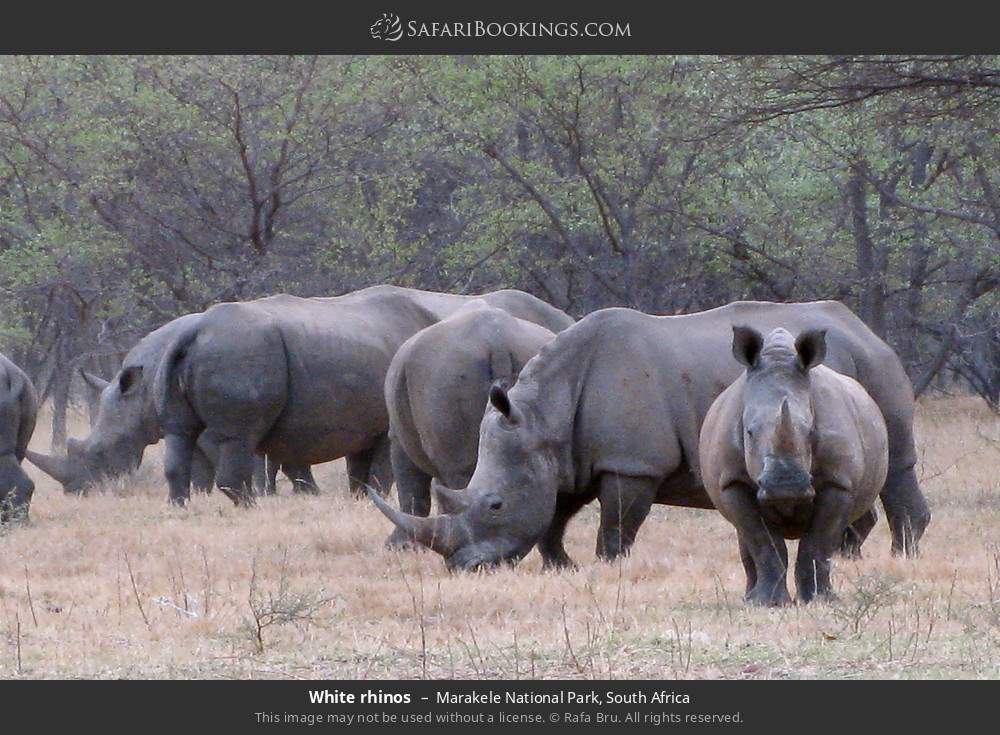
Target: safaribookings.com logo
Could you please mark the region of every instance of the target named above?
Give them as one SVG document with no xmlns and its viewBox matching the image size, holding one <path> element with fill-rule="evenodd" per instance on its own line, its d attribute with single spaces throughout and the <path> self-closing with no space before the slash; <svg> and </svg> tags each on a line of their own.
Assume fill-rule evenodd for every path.
<svg viewBox="0 0 1000 735">
<path fill-rule="evenodd" d="M 441 22 L 426 22 L 411 20 L 404 25 L 399 16 L 393 13 L 385 13 L 369 28 L 372 39 L 394 42 L 405 36 L 411 38 L 573 38 L 581 37 L 598 38 L 632 37 L 629 22 L 614 21 L 594 22 L 565 21 L 537 22 L 487 22 L 482 20 Z"/>
</svg>

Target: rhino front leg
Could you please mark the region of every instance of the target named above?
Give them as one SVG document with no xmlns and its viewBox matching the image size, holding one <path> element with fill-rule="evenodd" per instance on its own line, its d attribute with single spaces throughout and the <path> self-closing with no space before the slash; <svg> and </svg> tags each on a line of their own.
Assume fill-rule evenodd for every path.
<svg viewBox="0 0 1000 735">
<path fill-rule="evenodd" d="M 798 598 L 801 602 L 809 602 L 817 595 L 833 597 L 831 578 L 832 558 L 842 539 L 843 530 L 848 522 L 851 503 L 851 493 L 840 486 L 827 486 L 817 489 L 813 519 L 809 529 L 799 542 L 795 573 Z"/>
<path fill-rule="evenodd" d="M 612 560 L 623 554 L 627 554 L 635 539 L 639 529 L 649 512 L 655 496 L 657 482 L 651 478 L 626 476 L 613 473 L 606 473 L 601 476 L 598 494 L 601 510 L 601 521 L 596 552 L 599 559 Z"/>
<path fill-rule="evenodd" d="M 785 539 L 768 525 L 761 516 L 754 498 L 755 490 L 742 484 L 733 484 L 725 488 L 720 495 L 720 512 L 736 527 L 741 557 L 747 578 L 745 600 L 750 603 L 768 606 L 780 606 L 790 604 L 791 600 L 787 586 L 788 553 Z"/>
<path fill-rule="evenodd" d="M 754 577 L 752 588 L 750 573 L 745 562 L 744 566 L 748 574 L 745 600 L 753 604 L 774 607 L 789 605 L 791 601 L 787 585 L 788 552 L 785 539 L 767 527 L 761 518 L 759 529 L 738 532 L 739 543 L 751 557 Z"/>
<path fill-rule="evenodd" d="M 400 510 L 411 515 L 426 517 L 430 515 L 431 507 L 431 497 L 430 488 L 432 477 L 421 470 L 396 442 L 391 442 L 390 451 L 392 466 L 395 477 Z M 386 545 L 392 547 L 405 547 L 411 545 L 412 541 L 398 526 L 387 539 Z"/>
<path fill-rule="evenodd" d="M 172 504 L 183 506 L 190 498 L 190 488 L 192 469 L 192 459 L 196 444 L 195 437 L 183 434 L 167 434 L 165 438 L 165 452 L 164 467 L 169 489 L 169 499 Z"/>
<path fill-rule="evenodd" d="M 738 541 L 740 557 L 745 571 L 746 579 L 745 597 L 749 598 L 750 595 L 757 583 L 757 573 L 755 563 L 748 547 L 738 535 Z"/>
<path fill-rule="evenodd" d="M 576 566 L 564 548 L 564 534 L 569 521 L 589 502 L 594 498 L 593 494 L 564 494 L 557 495 L 556 506 L 552 522 L 537 545 L 538 550 L 543 560 L 543 569 L 558 569 Z"/>
</svg>

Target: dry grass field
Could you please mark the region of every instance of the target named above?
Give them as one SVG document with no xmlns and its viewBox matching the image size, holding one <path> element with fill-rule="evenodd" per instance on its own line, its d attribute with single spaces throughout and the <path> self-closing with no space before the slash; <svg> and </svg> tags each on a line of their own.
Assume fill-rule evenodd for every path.
<svg viewBox="0 0 1000 735">
<path fill-rule="evenodd" d="M 744 581 L 732 529 L 715 513 L 656 507 L 645 525 L 631 557 L 615 565 L 594 561 L 596 511 L 588 508 L 570 527 L 568 549 L 581 564 L 576 572 L 542 573 L 536 552 L 515 568 L 480 574 L 448 574 L 440 558 L 429 552 L 390 552 L 382 546 L 390 525 L 370 504 L 348 498 L 342 462 L 316 469 L 325 493 L 318 497 L 293 497 L 284 481 L 278 498 L 263 499 L 254 511 L 237 510 L 220 493 L 196 497 L 187 510 L 170 509 L 156 451 L 135 476 L 82 498 L 66 496 L 37 472 L 31 526 L 0 530 L 0 677 L 175 678 L 212 677 L 271 678 L 541 677 L 626 678 L 912 678 L 1000 677 L 1000 420 L 971 399 L 925 401 L 918 414 L 919 472 L 935 512 L 918 561 L 892 558 L 885 523 L 880 521 L 860 561 L 838 561 L 834 569 L 838 601 L 776 610 L 748 609 L 741 600 Z M 34 445 L 47 449 L 48 427 L 42 422 Z"/>
</svg>

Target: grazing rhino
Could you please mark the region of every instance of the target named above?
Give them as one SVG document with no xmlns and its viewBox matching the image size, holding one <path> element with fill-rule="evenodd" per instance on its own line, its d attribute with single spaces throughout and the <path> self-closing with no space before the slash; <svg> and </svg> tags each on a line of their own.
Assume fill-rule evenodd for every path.
<svg viewBox="0 0 1000 735">
<path fill-rule="evenodd" d="M 0 354 L 0 523 L 27 519 L 34 488 L 34 484 L 21 467 L 36 423 L 38 401 L 36 392 L 30 380 L 24 372 L 4 356 Z"/>
<path fill-rule="evenodd" d="M 79 440 L 71 437 L 67 442 L 67 456 L 61 457 L 28 450 L 27 456 L 30 461 L 62 484 L 65 492 L 80 493 L 90 484 L 132 472 L 140 465 L 146 448 L 163 439 L 163 432 L 154 406 L 152 386 L 157 366 L 166 347 L 178 333 L 196 324 L 203 317 L 200 312 L 179 317 L 151 332 L 138 342 L 125 356 L 120 370 L 110 382 L 81 370 L 85 384 L 98 394 L 96 413 L 93 417 L 89 436 Z M 191 481 L 198 490 L 207 491 L 212 488 L 215 470 L 203 451 L 196 449 L 192 455 Z M 263 457 L 256 464 L 257 485 L 265 490 L 273 488 L 277 466 L 272 463 L 265 472 Z M 316 487 L 307 468 L 286 468 L 286 475 L 303 478 L 304 482 L 295 483 L 296 489 L 310 489 Z"/>
<path fill-rule="evenodd" d="M 827 328 L 827 365 L 859 380 L 881 409 L 889 431 L 889 474 L 881 495 L 893 536 L 893 550 L 913 554 L 931 515 L 913 472 L 916 456 L 912 431 L 913 393 L 897 355 L 844 305 L 832 301 L 792 304 L 741 302 L 690 315 L 656 317 L 618 307 L 594 312 L 557 336 L 524 367 L 514 388 L 494 387 L 481 425 L 478 462 L 467 489 L 467 506 L 461 513 L 423 518 L 406 514 L 375 497 L 377 505 L 398 527 L 446 557 L 449 567 L 467 568 L 520 559 L 537 543 L 547 566 L 569 564 L 562 540 L 567 521 L 591 499 L 601 500 L 601 523 L 596 552 L 605 559 L 627 551 L 653 503 L 703 508 L 713 508 L 698 476 L 698 440 L 703 418 L 712 402 L 740 374 L 742 367 L 731 355 L 732 326 L 748 324 L 761 331 L 783 326 L 796 333 L 808 328 Z M 846 541 L 860 544 L 875 522 L 871 512 L 854 523 Z"/>
<path fill-rule="evenodd" d="M 447 488 L 465 488 L 476 466 L 478 433 L 491 385 L 498 380 L 512 385 L 523 365 L 555 336 L 549 329 L 517 318 L 478 299 L 451 316 L 415 334 L 402 344 L 389 366 L 385 386 L 385 398 L 388 409 L 392 467 L 401 509 L 417 516 L 428 516 L 431 508 L 430 484 L 433 477 L 444 484 L 435 486 L 439 504 L 452 509 L 464 494 L 449 493 Z M 407 539 L 396 530 L 389 543 L 401 543 Z"/>
<path fill-rule="evenodd" d="M 506 289 L 476 297 L 437 293 L 391 286 L 376 286 L 340 297 L 308 298 L 280 295 L 248 302 L 219 304 L 208 309 L 199 321 L 178 332 L 162 356 L 154 384 L 157 412 L 166 437 L 166 470 L 172 502 L 183 504 L 188 496 L 190 457 L 197 439 L 216 467 L 216 484 L 238 505 L 252 505 L 250 457 L 258 451 L 283 464 L 306 466 L 346 457 L 351 488 L 357 494 L 366 482 L 387 489 L 392 483 L 384 386 L 389 365 L 398 348 L 413 334 L 447 317 L 475 297 L 516 316 L 557 331 L 573 323 L 571 317 L 527 293 Z"/>
<path fill-rule="evenodd" d="M 846 527 L 870 510 L 884 484 L 888 469 L 888 436 L 885 422 L 877 404 L 857 381 L 821 365 L 827 348 L 824 330 L 803 331 L 797 339 L 780 327 L 764 337 L 752 327 L 734 327 L 732 353 L 747 370 L 712 403 L 702 426 L 698 448 L 703 485 L 716 508 L 737 530 L 740 554 L 747 576 L 746 600 L 771 607 L 791 603 L 786 582 L 788 556 L 785 539 L 799 539 L 795 575 L 799 601 L 809 602 L 816 595 L 831 596 L 831 559 L 840 544 Z"/>
</svg>

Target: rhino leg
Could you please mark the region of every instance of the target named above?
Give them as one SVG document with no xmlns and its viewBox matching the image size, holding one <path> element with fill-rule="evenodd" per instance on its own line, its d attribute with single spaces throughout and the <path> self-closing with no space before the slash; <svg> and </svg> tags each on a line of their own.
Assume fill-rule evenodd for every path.
<svg viewBox="0 0 1000 735">
<path fill-rule="evenodd" d="M 808 530 L 799 542 L 796 563 L 795 574 L 798 599 L 802 602 L 809 602 L 817 595 L 833 597 L 831 579 L 831 559 L 841 543 L 842 532 L 848 521 L 851 503 L 851 494 L 840 487 L 817 488 L 813 519 Z"/>
<path fill-rule="evenodd" d="M 302 466 L 283 464 L 280 469 L 291 482 L 294 493 L 319 494 L 319 488 L 312 474 L 311 467 L 307 465 Z"/>
<path fill-rule="evenodd" d="M 788 555 L 786 542 L 779 534 L 768 528 L 758 516 L 758 525 L 756 529 L 746 531 L 742 529 L 738 531 L 739 544 L 742 548 L 741 557 L 745 552 L 751 559 L 754 578 L 752 588 L 750 584 L 750 573 L 745 562 L 744 567 L 748 572 L 748 583 L 745 598 L 748 603 L 774 607 L 791 604 L 791 600 L 787 586 L 787 577 Z"/>
<path fill-rule="evenodd" d="M 374 449 L 370 448 L 351 455 L 347 455 L 346 460 L 348 478 L 348 482 L 350 493 L 356 498 L 361 498 L 365 492 L 364 486 L 368 479 L 371 467 Z"/>
<path fill-rule="evenodd" d="M 747 577 L 747 588 L 745 599 L 750 603 L 768 606 L 782 606 L 791 602 L 787 586 L 788 551 L 785 539 L 764 521 L 754 500 L 754 491 L 743 485 L 731 485 L 722 490 L 719 501 L 719 510 L 736 527 L 741 557 Z"/>
<path fill-rule="evenodd" d="M 219 488 L 236 506 L 251 507 L 255 504 L 253 493 L 253 479 L 254 453 L 250 444 L 241 438 L 227 438 L 216 442 L 211 439 L 207 440 L 216 445 L 218 460 L 216 466 L 216 483 Z"/>
<path fill-rule="evenodd" d="M 360 499 L 364 497 L 366 492 L 365 487 L 370 486 L 384 496 L 393 483 L 393 477 L 390 453 L 390 442 L 387 434 L 383 434 L 366 450 L 347 456 L 347 464 L 349 487 L 351 493 L 355 498 Z"/>
<path fill-rule="evenodd" d="M 396 486 L 400 510 L 410 515 L 425 517 L 430 516 L 431 506 L 431 497 L 430 488 L 432 477 L 416 466 L 397 442 L 390 442 L 390 451 L 392 466 L 396 481 Z M 405 547 L 411 545 L 412 539 L 397 526 L 386 541 L 386 545 L 392 547 Z"/>
<path fill-rule="evenodd" d="M 588 494 L 584 493 L 574 494 L 561 493 L 557 496 L 555 512 L 551 524 L 537 545 L 538 550 L 543 560 L 543 569 L 560 569 L 576 566 L 564 548 L 564 534 L 569 521 L 589 502 L 596 496 L 592 493 Z"/>
<path fill-rule="evenodd" d="M 876 509 L 871 508 L 862 516 L 847 527 L 843 534 L 840 547 L 840 552 L 844 557 L 857 559 L 861 558 L 861 547 L 877 522 L 878 516 Z"/>
<path fill-rule="evenodd" d="M 164 467 L 169 489 L 169 501 L 176 505 L 183 506 L 190 499 L 190 487 L 192 471 L 192 457 L 194 453 L 196 444 L 195 437 L 184 434 L 171 433 L 165 436 L 165 450 Z"/>
<path fill-rule="evenodd" d="M 919 541 L 930 521 L 931 515 L 926 499 L 920 489 L 914 468 L 911 466 L 902 470 L 891 472 L 880 495 L 892 536 L 892 550 L 894 554 L 914 557 L 918 555 L 918 547 Z"/>
<path fill-rule="evenodd" d="M 742 563 L 745 571 L 746 581 L 745 595 L 748 599 L 757 582 L 757 573 L 755 563 L 749 549 L 740 536 L 739 541 L 739 551 Z"/>
<path fill-rule="evenodd" d="M 6 492 L 0 495 L 0 524 L 11 522 L 24 522 L 28 521 L 30 504 L 34 490 L 34 483 L 22 470 L 19 463 L 11 454 L 4 459 L 4 483 L 10 485 Z"/>
<path fill-rule="evenodd" d="M 391 457 L 391 443 L 387 434 L 383 434 L 375 447 L 369 473 L 368 484 L 384 496 L 390 491 L 394 478 Z"/>
<path fill-rule="evenodd" d="M 596 551 L 598 558 L 612 560 L 623 554 L 627 554 L 635 539 L 640 526 L 647 516 L 655 498 L 657 484 L 654 479 L 643 477 L 632 477 L 611 473 L 606 473 L 601 476 L 598 494 L 601 510 L 601 520 Z"/>
<path fill-rule="evenodd" d="M 195 491 L 210 494 L 214 485 L 214 467 L 211 461 L 202 449 L 196 446 L 192 452 L 190 481 Z"/>
</svg>

